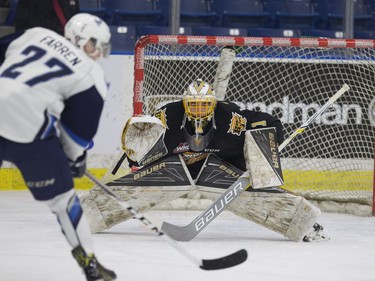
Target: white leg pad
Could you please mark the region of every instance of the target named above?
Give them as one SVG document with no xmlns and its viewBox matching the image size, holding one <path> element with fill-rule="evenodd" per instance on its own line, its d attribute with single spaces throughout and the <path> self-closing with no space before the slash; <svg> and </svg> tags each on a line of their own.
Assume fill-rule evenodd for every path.
<svg viewBox="0 0 375 281">
<path fill-rule="evenodd" d="M 108 229 L 116 225 L 133 217 L 130 212 L 124 208 L 114 199 L 109 196 L 99 187 L 95 187 L 87 192 L 82 193 L 80 196 L 82 207 L 87 216 L 91 230 L 94 233 Z M 143 187 L 116 186 L 111 188 L 111 191 L 124 200 L 130 205 L 142 213 L 146 212 L 157 206 L 162 205 L 168 202 L 184 195 L 190 191 L 191 187 L 186 187 L 182 186 L 172 187 L 153 186 Z"/>
<path fill-rule="evenodd" d="M 293 216 L 288 229 L 284 235 L 292 240 L 300 241 L 304 236 L 310 232 L 312 227 L 321 213 L 320 209 L 315 206 L 308 201 L 304 198 L 300 196 L 295 196 L 301 199 L 296 209 L 294 216 Z"/>
<path fill-rule="evenodd" d="M 321 213 L 319 209 L 302 197 L 286 193 L 252 192 L 243 192 L 233 203 L 228 206 L 228 210 L 241 217 L 256 223 L 274 231 L 292 240 L 301 240 L 311 229 L 317 218 Z M 213 188 L 200 187 L 199 192 L 205 197 L 211 200 L 215 200 L 221 195 L 224 190 Z"/>
<path fill-rule="evenodd" d="M 115 200 L 110 197 L 106 194 L 99 188 L 94 188 L 87 192 L 81 193 L 79 197 L 81 202 L 82 207 L 86 215 L 92 233 L 96 233 L 110 228 L 115 225 L 124 221 L 132 217 L 130 213 L 125 209 Z"/>
</svg>

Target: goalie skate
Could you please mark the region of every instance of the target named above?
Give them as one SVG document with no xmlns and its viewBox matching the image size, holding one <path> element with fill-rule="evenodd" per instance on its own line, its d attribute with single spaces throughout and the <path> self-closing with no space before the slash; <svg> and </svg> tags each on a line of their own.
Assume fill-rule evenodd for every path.
<svg viewBox="0 0 375 281">
<path fill-rule="evenodd" d="M 318 242 L 327 241 L 331 239 L 323 232 L 324 228 L 320 224 L 316 223 L 313 226 L 313 231 L 306 235 L 303 239 L 304 242 Z"/>
</svg>

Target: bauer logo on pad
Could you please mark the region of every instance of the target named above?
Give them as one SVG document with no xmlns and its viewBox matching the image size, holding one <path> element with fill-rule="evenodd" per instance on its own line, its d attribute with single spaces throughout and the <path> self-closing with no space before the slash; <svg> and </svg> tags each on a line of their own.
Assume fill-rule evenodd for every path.
<svg viewBox="0 0 375 281">
<path fill-rule="evenodd" d="M 143 167 L 137 171 L 126 175 L 109 183 L 108 182 L 108 186 L 153 186 L 157 185 L 168 186 L 191 186 L 187 175 L 181 163 L 181 161 L 177 155 L 174 155 L 158 161 L 148 166 Z"/>
</svg>

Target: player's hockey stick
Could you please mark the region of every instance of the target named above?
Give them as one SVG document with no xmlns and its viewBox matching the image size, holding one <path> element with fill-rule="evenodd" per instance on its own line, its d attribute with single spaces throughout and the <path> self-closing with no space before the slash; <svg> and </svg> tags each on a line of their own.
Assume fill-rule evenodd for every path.
<svg viewBox="0 0 375 281">
<path fill-rule="evenodd" d="M 121 157 L 118 161 L 115 166 L 111 172 L 114 176 L 115 175 L 122 164 L 126 158 L 126 153 L 124 152 Z"/>
<path fill-rule="evenodd" d="M 211 222 L 230 204 L 246 190 L 249 188 L 251 184 L 250 180 L 249 173 L 245 172 L 214 202 L 190 223 L 185 226 L 178 226 L 167 222 L 163 222 L 161 229 L 174 239 L 178 241 L 189 241 L 195 237 Z M 349 85 L 344 84 L 341 89 L 337 92 L 313 115 L 306 121 L 278 147 L 280 153 L 290 141 L 300 134 L 321 114 L 331 105 L 344 93 L 349 89 Z"/>
<path fill-rule="evenodd" d="M 140 221 L 151 230 L 155 232 L 157 235 L 162 237 L 169 244 L 194 264 L 205 270 L 213 270 L 222 269 L 235 266 L 244 262 L 247 258 L 247 251 L 243 249 L 229 255 L 215 259 L 199 259 L 194 256 L 188 252 L 180 246 L 167 234 L 158 229 L 152 222 L 145 218 L 143 214 L 139 212 L 125 201 L 119 197 L 109 189 L 106 185 L 102 183 L 97 179 L 90 173 L 86 170 L 85 174 L 90 180 L 101 188 L 105 192 L 111 197 L 115 199 L 118 202 L 132 214 L 134 218 Z"/>
</svg>

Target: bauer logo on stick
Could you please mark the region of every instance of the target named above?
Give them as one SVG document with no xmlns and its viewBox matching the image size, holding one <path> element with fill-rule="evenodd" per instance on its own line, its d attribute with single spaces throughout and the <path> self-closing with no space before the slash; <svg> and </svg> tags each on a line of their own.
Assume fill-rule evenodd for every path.
<svg viewBox="0 0 375 281">
<path fill-rule="evenodd" d="M 234 186 L 233 191 L 229 192 L 226 196 L 222 198 L 206 212 L 204 217 L 200 218 L 195 224 L 195 228 L 198 233 L 201 229 L 201 228 L 205 226 L 205 224 L 209 223 L 211 219 L 215 218 L 217 213 L 219 212 L 232 202 L 238 195 L 240 191 L 244 191 L 246 189 L 241 181 Z"/>
</svg>

